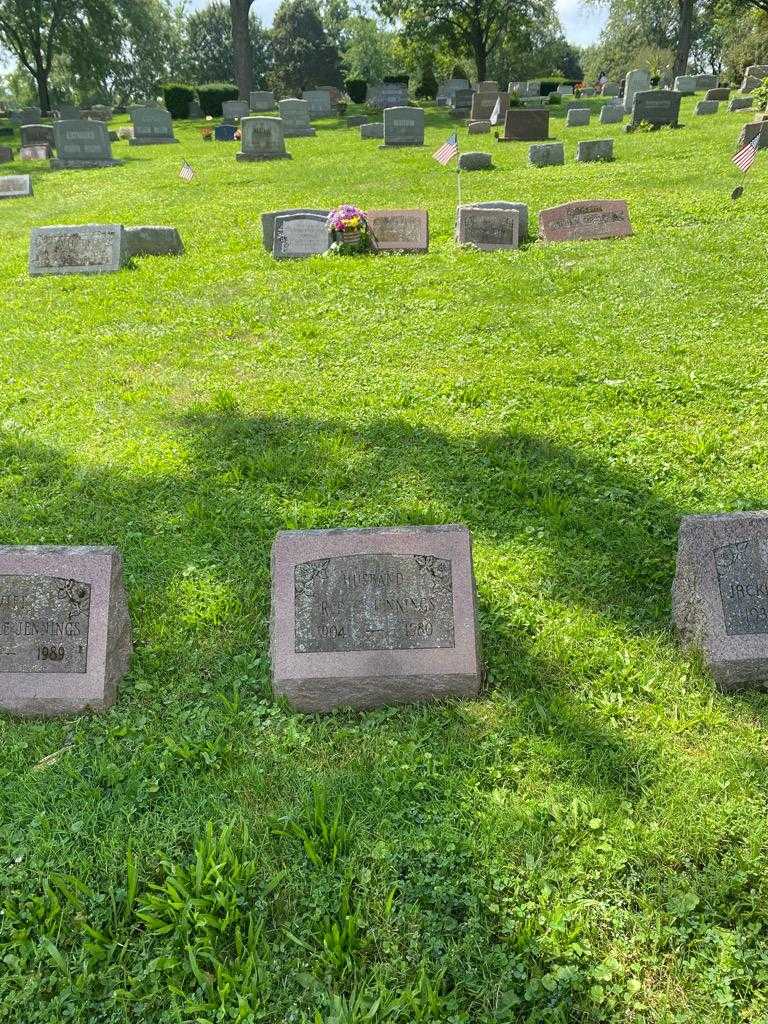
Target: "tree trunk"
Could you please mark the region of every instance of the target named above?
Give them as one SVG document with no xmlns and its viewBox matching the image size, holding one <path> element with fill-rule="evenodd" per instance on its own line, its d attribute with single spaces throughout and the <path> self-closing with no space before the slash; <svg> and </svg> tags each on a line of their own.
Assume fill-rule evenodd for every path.
<svg viewBox="0 0 768 1024">
<path fill-rule="evenodd" d="M 46 116 L 50 111 L 49 75 L 41 54 L 35 54 L 35 70 L 34 75 L 38 96 L 39 103 L 43 116 Z"/>
<path fill-rule="evenodd" d="M 693 11 L 694 0 L 679 0 L 678 4 L 679 18 L 679 32 L 673 70 L 675 76 L 684 75 L 687 69 L 691 46 Z"/>
<path fill-rule="evenodd" d="M 474 57 L 477 70 L 478 82 L 486 81 L 487 71 L 487 51 L 484 41 L 476 36 L 473 45 Z"/>
<path fill-rule="evenodd" d="M 241 100 L 249 101 L 252 82 L 252 60 L 249 29 L 249 10 L 253 0 L 230 0 L 234 76 Z"/>
</svg>

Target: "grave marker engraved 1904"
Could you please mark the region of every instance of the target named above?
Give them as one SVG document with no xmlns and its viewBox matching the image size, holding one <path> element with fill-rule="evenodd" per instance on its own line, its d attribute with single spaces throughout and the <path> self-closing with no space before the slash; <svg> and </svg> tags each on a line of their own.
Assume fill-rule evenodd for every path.
<svg viewBox="0 0 768 1024">
<path fill-rule="evenodd" d="M 0 708 L 16 714 L 50 716 L 77 712 L 90 708 L 101 710 L 113 704 L 118 682 L 128 668 L 131 652 L 130 624 L 122 578 L 120 553 L 114 548 L 62 548 L 44 547 L 0 547 Z"/>
<path fill-rule="evenodd" d="M 366 217 L 373 250 L 379 252 L 399 252 L 422 253 L 428 251 L 428 214 L 426 210 L 416 209 L 384 209 L 367 211 Z"/>
<path fill-rule="evenodd" d="M 278 534 L 272 551 L 272 611 L 271 652 L 274 691 L 303 711 L 329 711 L 341 706 L 363 708 L 456 696 L 476 696 L 481 679 L 470 535 L 464 526 L 355 530 L 292 531 Z"/>
<path fill-rule="evenodd" d="M 558 241 L 594 240 L 628 236 L 632 233 L 626 200 L 584 200 L 570 202 L 557 207 L 541 210 L 539 214 L 539 237 L 547 242 Z"/>
<path fill-rule="evenodd" d="M 683 642 L 700 647 L 715 679 L 723 689 L 768 685 L 768 511 L 683 517 L 679 531 L 677 565 L 673 591 L 673 614 L 676 627 Z"/>
</svg>

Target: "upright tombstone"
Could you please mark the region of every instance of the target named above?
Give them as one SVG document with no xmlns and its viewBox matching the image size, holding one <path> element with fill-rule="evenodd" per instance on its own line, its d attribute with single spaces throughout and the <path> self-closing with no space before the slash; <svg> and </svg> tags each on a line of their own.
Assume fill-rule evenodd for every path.
<svg viewBox="0 0 768 1024">
<path fill-rule="evenodd" d="M 235 141 L 235 139 L 237 128 L 232 124 L 219 124 L 214 129 L 214 137 L 215 141 L 230 142 Z"/>
<path fill-rule="evenodd" d="M 768 65 L 750 65 L 745 70 L 745 76 L 739 91 L 743 93 L 747 93 L 752 91 L 761 85 L 764 79 L 768 77 Z"/>
<path fill-rule="evenodd" d="M 11 162 L 13 161 L 13 152 L 12 147 L 0 146 L 0 164 Z"/>
<path fill-rule="evenodd" d="M 0 710 L 21 716 L 48 717 L 79 713 L 89 709 L 102 712 L 114 703 L 118 684 L 128 669 L 132 650 L 130 623 L 119 551 L 112 547 L 1 546 L 0 551 Z"/>
<path fill-rule="evenodd" d="M 625 130 L 633 130 L 642 123 L 649 124 L 655 127 L 667 126 L 678 127 L 679 112 L 682 96 L 678 91 L 650 91 L 636 92 L 632 107 L 632 120 Z"/>
<path fill-rule="evenodd" d="M 468 245 L 484 251 L 519 249 L 520 233 L 519 212 L 515 209 L 493 206 L 461 205 L 457 209 L 456 238 L 458 245 Z"/>
<path fill-rule="evenodd" d="M 330 212 L 328 209 L 298 208 L 292 208 L 283 210 L 266 212 L 261 214 L 262 235 L 263 243 L 265 250 L 271 253 L 273 251 L 275 226 L 278 217 L 292 215 L 309 214 L 327 219 Z"/>
<path fill-rule="evenodd" d="M 50 147 L 46 144 L 42 144 L 38 143 L 33 145 L 21 146 L 19 155 L 21 160 L 26 161 L 40 161 L 49 159 L 51 155 Z"/>
<path fill-rule="evenodd" d="M 458 89 L 453 96 L 451 104 L 451 113 L 454 118 L 461 119 L 466 119 L 470 117 L 473 98 L 475 94 L 472 89 Z"/>
<path fill-rule="evenodd" d="M 710 115 L 717 113 L 720 104 L 715 100 L 705 100 L 698 101 L 694 110 L 694 114 L 697 116 Z"/>
<path fill-rule="evenodd" d="M 0 176 L 0 200 L 14 198 L 22 198 L 32 196 L 33 193 L 30 175 L 12 175 L 10 176 Z"/>
<path fill-rule="evenodd" d="M 373 123 L 365 123 L 359 126 L 360 128 L 360 137 L 365 140 L 372 139 L 384 139 L 384 127 L 383 122 L 375 122 Z"/>
<path fill-rule="evenodd" d="M 308 102 L 302 99 L 289 98 L 279 101 L 278 105 L 279 115 L 283 122 L 284 137 L 288 138 L 299 137 L 312 137 L 316 135 L 316 131 L 310 124 L 310 107 Z"/>
<path fill-rule="evenodd" d="M 746 109 L 751 109 L 753 105 L 753 99 L 750 97 L 736 97 L 729 101 L 728 112 L 737 112 Z"/>
<path fill-rule="evenodd" d="M 425 253 L 428 249 L 429 232 L 427 211 L 422 209 L 383 209 L 367 211 L 366 216 L 372 247 L 375 252 Z"/>
<path fill-rule="evenodd" d="M 719 79 L 718 75 L 702 74 L 697 74 L 695 77 L 695 85 L 696 91 L 702 91 L 706 92 L 717 88 L 719 84 Z"/>
<path fill-rule="evenodd" d="M 309 115 L 310 119 L 323 118 L 327 118 L 332 116 L 331 94 L 326 90 L 322 89 L 302 90 L 302 99 L 308 103 Z"/>
<path fill-rule="evenodd" d="M 499 142 L 548 140 L 549 136 L 549 125 L 550 111 L 545 108 L 512 108 L 507 110 L 505 117 L 503 137 L 499 138 Z"/>
<path fill-rule="evenodd" d="M 277 260 L 303 258 L 324 253 L 328 250 L 330 243 L 330 235 L 326 216 L 310 213 L 289 213 L 276 215 L 274 224 L 272 256 Z"/>
<path fill-rule="evenodd" d="M 236 154 L 236 160 L 249 162 L 279 159 L 291 159 L 285 148 L 283 122 L 281 118 L 257 116 L 243 118 L 241 122 L 241 151 Z"/>
<path fill-rule="evenodd" d="M 530 145 L 528 157 L 529 161 L 532 166 L 547 166 L 564 165 L 565 161 L 564 154 L 564 145 L 560 142 L 550 142 L 546 143 Z"/>
<path fill-rule="evenodd" d="M 13 111 L 10 116 L 12 120 L 20 127 L 24 125 L 37 124 L 42 120 L 42 108 L 33 106 L 17 111 Z"/>
<path fill-rule="evenodd" d="M 649 71 L 645 69 L 636 69 L 629 72 L 625 80 L 624 103 L 624 109 L 625 113 L 630 113 L 633 108 L 635 94 L 639 92 L 645 92 L 651 89 L 650 75 Z"/>
<path fill-rule="evenodd" d="M 686 516 L 682 519 L 678 539 L 677 567 L 672 592 L 673 620 L 682 643 L 701 649 L 716 683 L 725 690 L 763 686 L 768 682 L 768 511 Z"/>
<path fill-rule="evenodd" d="M 188 119 L 193 120 L 198 120 L 202 118 L 202 108 L 199 100 L 195 99 L 190 101 L 188 109 Z"/>
<path fill-rule="evenodd" d="M 591 108 L 572 108 L 567 111 L 566 120 L 566 127 L 573 127 L 586 126 L 590 124 Z"/>
<path fill-rule="evenodd" d="M 249 101 L 250 112 L 257 113 L 264 113 L 272 111 L 276 109 L 276 104 L 274 92 L 265 90 L 250 91 Z"/>
<path fill-rule="evenodd" d="M 76 120 L 80 118 L 80 109 L 70 104 L 60 104 L 58 108 L 54 113 L 54 120 Z"/>
<path fill-rule="evenodd" d="M 179 143 L 174 136 L 171 114 L 165 109 L 157 107 L 136 107 L 131 114 L 133 126 L 133 137 L 129 139 L 129 146 L 140 146 Z"/>
<path fill-rule="evenodd" d="M 705 93 L 705 101 L 728 101 L 730 98 L 730 88 L 712 88 Z"/>
<path fill-rule="evenodd" d="M 470 151 L 466 151 L 459 154 L 458 161 L 458 170 L 470 171 L 485 170 L 492 169 L 493 165 L 491 155 L 486 152 L 478 151 L 474 152 Z"/>
<path fill-rule="evenodd" d="M 250 114 L 249 103 L 244 100 L 229 100 L 222 103 L 222 116 L 227 119 L 241 119 L 246 117 Z"/>
<path fill-rule="evenodd" d="M 468 135 L 486 134 L 490 133 L 491 127 L 491 122 L 488 120 L 484 120 L 480 121 L 470 121 L 468 125 Z"/>
<path fill-rule="evenodd" d="M 616 83 L 606 82 L 602 88 L 602 96 L 614 98 L 619 96 L 620 92 L 620 86 Z"/>
<path fill-rule="evenodd" d="M 685 96 L 695 95 L 696 89 L 696 76 L 680 75 L 674 79 L 673 89 Z"/>
<path fill-rule="evenodd" d="M 127 239 L 122 224 L 92 224 L 75 226 L 61 225 L 40 227 L 31 229 L 29 255 L 29 276 L 64 275 L 78 274 L 89 275 L 117 272 L 130 262 Z"/>
<path fill-rule="evenodd" d="M 408 104 L 408 87 L 406 83 L 399 82 L 395 83 L 376 83 L 368 86 L 366 101 L 367 105 L 381 109 L 404 107 Z"/>
<path fill-rule="evenodd" d="M 538 216 L 539 228 L 539 237 L 546 242 L 589 240 L 596 240 L 628 236 L 632 234 L 626 200 L 578 200 L 540 211 Z"/>
<path fill-rule="evenodd" d="M 418 146 L 424 145 L 424 129 L 425 117 L 423 108 L 411 107 L 390 107 L 384 109 L 384 140 L 381 148 Z"/>
<path fill-rule="evenodd" d="M 561 96 L 569 96 L 573 95 L 573 86 L 561 85 L 557 87 L 557 94 Z"/>
<path fill-rule="evenodd" d="M 120 165 L 122 161 L 113 159 L 108 131 L 105 124 L 95 121 L 74 120 L 70 121 L 63 120 L 54 123 L 54 133 L 57 157 L 52 160 L 51 165 L 54 170 L 96 168 Z"/>
<path fill-rule="evenodd" d="M 54 145 L 54 132 L 53 127 L 49 125 L 32 124 L 26 125 L 20 127 L 21 145 L 25 147 L 28 146 L 45 145 L 52 149 Z"/>
<path fill-rule="evenodd" d="M 745 123 L 740 134 L 737 146 L 737 151 L 747 144 L 758 138 L 757 150 L 761 150 L 768 149 L 768 120 Z"/>
<path fill-rule="evenodd" d="M 425 526 L 375 529 L 295 531 L 278 533 L 272 549 L 272 604 L 270 649 L 274 692 L 302 712 L 325 712 L 348 706 L 360 709 L 454 697 L 477 697 L 483 679 L 470 536 L 464 526 Z"/>
<path fill-rule="evenodd" d="M 472 121 L 485 120 L 489 119 L 501 95 L 498 90 L 492 91 L 487 90 L 475 92 L 472 100 L 470 112 L 470 118 Z M 509 100 L 506 93 L 504 104 L 506 109 Z"/>
<path fill-rule="evenodd" d="M 577 145 L 576 158 L 576 162 L 610 162 L 614 160 L 613 151 L 613 139 L 580 141 Z"/>
<path fill-rule="evenodd" d="M 601 124 L 614 124 L 623 122 L 624 114 L 623 105 L 606 104 L 601 108 L 599 120 Z"/>
</svg>

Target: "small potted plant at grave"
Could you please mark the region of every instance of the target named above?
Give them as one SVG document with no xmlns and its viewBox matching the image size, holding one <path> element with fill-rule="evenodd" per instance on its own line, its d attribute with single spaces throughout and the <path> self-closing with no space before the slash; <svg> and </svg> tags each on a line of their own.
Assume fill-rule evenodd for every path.
<svg viewBox="0 0 768 1024">
<path fill-rule="evenodd" d="M 354 205 L 348 204 L 343 204 L 330 212 L 327 223 L 331 236 L 331 250 L 335 252 L 356 253 L 368 251 L 370 242 L 368 226 L 365 213 Z"/>
</svg>

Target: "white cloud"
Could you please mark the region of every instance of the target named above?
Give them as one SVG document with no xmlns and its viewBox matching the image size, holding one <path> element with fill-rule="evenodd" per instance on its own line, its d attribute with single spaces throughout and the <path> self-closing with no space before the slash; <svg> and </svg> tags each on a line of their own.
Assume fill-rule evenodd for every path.
<svg viewBox="0 0 768 1024">
<path fill-rule="evenodd" d="M 607 18 L 607 9 L 601 9 L 585 8 L 581 0 L 557 0 L 557 9 L 567 40 L 576 45 L 588 45 L 596 41 Z"/>
</svg>

